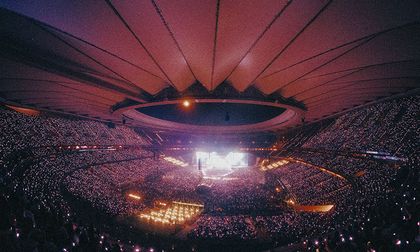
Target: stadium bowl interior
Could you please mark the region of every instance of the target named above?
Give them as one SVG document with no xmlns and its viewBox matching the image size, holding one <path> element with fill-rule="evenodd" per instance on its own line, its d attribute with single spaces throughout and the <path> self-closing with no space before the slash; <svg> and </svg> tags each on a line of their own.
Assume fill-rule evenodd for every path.
<svg viewBox="0 0 420 252">
<path fill-rule="evenodd" d="M 52 0 L 29 1 L 1 0 L 0 9 L 0 251 L 358 251 L 420 251 L 419 183 L 420 51 L 420 1 L 312 0 L 265 0 L 261 1 L 191 0 L 76 1 Z"/>
</svg>

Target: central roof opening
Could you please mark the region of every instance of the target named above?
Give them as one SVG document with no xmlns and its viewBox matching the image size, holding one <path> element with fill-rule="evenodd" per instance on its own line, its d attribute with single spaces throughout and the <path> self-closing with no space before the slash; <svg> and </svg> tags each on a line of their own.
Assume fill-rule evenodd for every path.
<svg viewBox="0 0 420 252">
<path fill-rule="evenodd" d="M 283 113 L 286 109 L 278 107 L 254 104 L 228 103 L 191 103 L 190 106 L 183 106 L 183 104 L 168 104 L 137 108 L 138 111 L 149 116 L 164 120 L 187 124 L 213 126 L 228 126 L 252 124 L 266 121 L 276 117 Z"/>
</svg>

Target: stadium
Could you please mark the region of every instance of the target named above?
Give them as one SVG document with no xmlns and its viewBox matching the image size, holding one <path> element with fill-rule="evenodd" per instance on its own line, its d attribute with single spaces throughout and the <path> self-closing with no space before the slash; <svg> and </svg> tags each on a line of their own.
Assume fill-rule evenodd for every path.
<svg viewBox="0 0 420 252">
<path fill-rule="evenodd" d="M 420 2 L 416 0 L 397 1 L 339 0 L 190 0 L 76 1 L 50 0 L 28 1 L 2 0 L 0 6 L 0 251 L 270 251 L 420 251 L 419 161 L 420 113 Z"/>
</svg>

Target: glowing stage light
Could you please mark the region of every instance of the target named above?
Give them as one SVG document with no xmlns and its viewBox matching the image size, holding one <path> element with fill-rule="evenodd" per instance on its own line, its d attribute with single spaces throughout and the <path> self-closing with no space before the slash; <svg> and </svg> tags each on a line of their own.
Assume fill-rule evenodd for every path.
<svg viewBox="0 0 420 252">
<path fill-rule="evenodd" d="M 191 103 L 189 100 L 184 100 L 182 103 L 183 106 L 186 107 L 190 107 Z"/>
<path fill-rule="evenodd" d="M 140 200 L 142 198 L 138 195 L 134 194 L 131 193 L 127 195 L 130 196 L 128 197 L 138 200 Z"/>
<path fill-rule="evenodd" d="M 163 159 L 169 162 L 182 167 L 187 167 L 188 165 L 189 164 L 182 161 L 175 159 L 177 158 L 168 157 L 164 157 Z"/>
<path fill-rule="evenodd" d="M 197 217 L 200 213 L 204 206 L 199 204 L 187 203 L 181 202 L 177 202 L 173 201 L 169 208 L 154 210 L 148 210 L 147 213 L 141 213 L 139 218 L 146 219 L 147 221 L 151 220 L 156 223 L 167 224 L 172 225 L 181 224 L 187 221 Z"/>
<path fill-rule="evenodd" d="M 230 152 L 225 156 L 215 152 L 205 152 L 197 151 L 196 156 L 197 163 L 200 163 L 204 169 L 222 169 L 229 170 L 233 167 L 239 168 L 240 167 L 246 167 L 247 165 L 246 157 L 244 153 L 236 152 Z"/>
</svg>

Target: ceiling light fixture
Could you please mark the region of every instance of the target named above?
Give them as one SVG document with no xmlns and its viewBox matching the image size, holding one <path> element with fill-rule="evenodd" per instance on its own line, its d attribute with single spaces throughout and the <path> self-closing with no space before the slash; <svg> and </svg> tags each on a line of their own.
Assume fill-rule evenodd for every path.
<svg viewBox="0 0 420 252">
<path fill-rule="evenodd" d="M 191 104 L 192 103 L 188 100 L 184 100 L 182 103 L 183 106 L 185 107 L 189 107 Z"/>
</svg>

